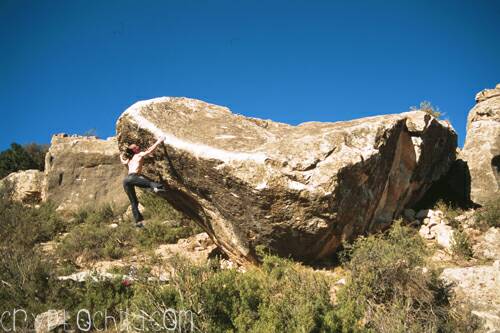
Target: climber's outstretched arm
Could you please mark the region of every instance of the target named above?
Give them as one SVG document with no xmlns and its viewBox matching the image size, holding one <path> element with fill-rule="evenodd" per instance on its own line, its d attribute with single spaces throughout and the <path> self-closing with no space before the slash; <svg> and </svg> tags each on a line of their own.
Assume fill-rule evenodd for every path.
<svg viewBox="0 0 500 333">
<path fill-rule="evenodd" d="M 160 136 L 160 138 L 150 147 L 145 151 L 143 153 L 144 156 L 147 155 L 151 154 L 157 147 L 160 144 L 165 140 L 165 136 Z"/>
</svg>

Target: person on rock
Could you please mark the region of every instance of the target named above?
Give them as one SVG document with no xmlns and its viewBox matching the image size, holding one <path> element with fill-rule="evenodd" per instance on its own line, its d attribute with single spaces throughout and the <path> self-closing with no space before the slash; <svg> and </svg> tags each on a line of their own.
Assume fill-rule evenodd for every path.
<svg viewBox="0 0 500 333">
<path fill-rule="evenodd" d="M 134 144 L 129 145 L 124 154 L 120 156 L 121 163 L 128 167 L 128 174 L 123 181 L 123 187 L 130 201 L 134 220 L 137 227 L 143 227 L 143 222 L 144 218 L 139 210 L 139 204 L 135 189 L 135 187 L 148 188 L 152 189 L 156 193 L 165 191 L 162 184 L 155 182 L 141 174 L 144 160 L 144 157 L 150 154 L 166 139 L 162 135 L 153 145 L 143 152 L 138 145 Z"/>
</svg>

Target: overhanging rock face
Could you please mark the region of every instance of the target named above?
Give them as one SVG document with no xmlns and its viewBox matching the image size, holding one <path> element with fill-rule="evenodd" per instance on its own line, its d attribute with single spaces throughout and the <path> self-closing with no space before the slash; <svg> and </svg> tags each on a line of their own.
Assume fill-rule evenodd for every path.
<svg viewBox="0 0 500 333">
<path fill-rule="evenodd" d="M 117 123 L 118 142 L 122 149 L 130 143 L 137 143 L 143 147 L 150 145 L 157 136 L 166 135 L 165 147 L 159 147 L 144 168 L 146 175 L 164 181 L 168 190 L 163 196 L 177 208 L 195 219 L 224 251 L 239 262 L 256 261 L 255 247 L 262 244 L 280 255 L 307 261 L 324 258 L 332 254 L 343 241 L 388 226 L 395 215 L 418 200 L 433 182 L 445 173 L 455 158 L 456 134 L 448 123 L 438 121 L 422 111 L 366 118 L 345 122 L 332 123 L 310 122 L 295 126 L 233 114 L 227 108 L 192 99 L 164 97 L 136 103 L 123 113 Z"/>
</svg>

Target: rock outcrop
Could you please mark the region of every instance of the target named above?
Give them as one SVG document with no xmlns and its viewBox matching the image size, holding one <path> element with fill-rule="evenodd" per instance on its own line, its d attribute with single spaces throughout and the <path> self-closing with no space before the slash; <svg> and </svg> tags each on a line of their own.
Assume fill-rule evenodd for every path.
<svg viewBox="0 0 500 333">
<path fill-rule="evenodd" d="M 5 189 L 9 194 L 11 200 L 27 204 L 35 204 L 41 202 L 44 183 L 44 172 L 37 170 L 22 170 L 24 171 L 13 172 L 1 180 L 0 181 L 0 188 Z"/>
<path fill-rule="evenodd" d="M 132 142 L 146 148 L 159 135 L 166 135 L 165 145 L 157 149 L 143 170 L 147 175 L 165 183 L 167 190 L 163 195 L 174 207 L 182 211 L 198 222 L 217 244 L 235 260 L 241 263 L 256 261 L 255 246 L 262 245 L 281 255 L 307 261 L 324 258 L 332 254 L 344 240 L 387 227 L 393 218 L 420 199 L 432 182 L 444 174 L 455 159 L 457 135 L 448 123 L 439 121 L 423 111 L 365 118 L 346 122 L 331 123 L 309 122 L 295 126 L 233 114 L 229 109 L 192 99 L 164 97 L 136 103 L 123 113 L 117 123 L 118 140 L 121 149 Z"/>
<path fill-rule="evenodd" d="M 481 92 L 476 95 L 476 104 L 468 114 L 467 133 L 464 148 L 459 157 L 466 161 L 470 172 L 471 180 L 471 199 L 476 203 L 482 205 L 495 197 L 500 195 L 500 83 L 493 89 L 488 89 Z"/>
<path fill-rule="evenodd" d="M 425 210 L 418 213 L 416 217 L 418 218 L 422 218 L 422 224 L 419 230 L 419 234 L 426 240 L 431 240 L 435 239 L 437 244 L 447 250 L 451 252 L 452 245 L 452 241 L 454 232 L 453 228 L 449 225 L 447 220 L 444 216 L 442 212 L 438 210 Z"/>
<path fill-rule="evenodd" d="M 441 276 L 444 280 L 453 284 L 454 291 L 459 302 L 468 303 L 472 306 L 472 313 L 481 318 L 484 322 L 484 329 L 488 332 L 497 332 L 500 327 L 500 260 L 496 260 L 492 265 L 484 265 L 460 268 L 447 268 L 443 270 Z"/>
<path fill-rule="evenodd" d="M 162 259 L 168 259 L 176 255 L 178 255 L 195 264 L 205 264 L 212 254 L 216 250 L 216 246 L 206 233 L 200 233 L 184 239 L 180 239 L 176 244 L 161 244 L 155 251 L 155 255 Z"/>
<path fill-rule="evenodd" d="M 65 327 L 69 318 L 69 314 L 64 310 L 50 310 L 40 314 L 36 316 L 35 321 L 34 327 L 35 329 L 35 333 L 47 333 L 54 332 L 58 329 L 61 329 L 57 331 L 66 331 Z"/>
<path fill-rule="evenodd" d="M 92 206 L 108 203 L 123 205 L 127 203 L 127 198 L 123 190 L 122 181 L 127 171 L 120 162 L 116 139 L 114 137 L 103 140 L 87 136 L 70 136 L 62 134 L 52 136 L 51 145 L 46 156 L 45 167 L 45 177 L 44 200 L 50 200 L 58 204 L 58 209 L 68 211 L 77 209 L 81 207 Z"/>
</svg>

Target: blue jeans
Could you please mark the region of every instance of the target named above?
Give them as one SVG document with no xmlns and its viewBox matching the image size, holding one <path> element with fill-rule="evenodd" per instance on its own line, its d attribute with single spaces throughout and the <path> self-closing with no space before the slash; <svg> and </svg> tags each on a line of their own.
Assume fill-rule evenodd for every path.
<svg viewBox="0 0 500 333">
<path fill-rule="evenodd" d="M 131 173 L 126 176 L 123 181 L 123 186 L 126 193 L 130 201 L 134 220 L 137 223 L 144 219 L 142 215 L 139 210 L 139 204 L 135 189 L 135 187 L 148 188 L 152 189 L 157 188 L 162 188 L 162 184 L 153 181 L 142 175 L 135 173 Z"/>
</svg>

